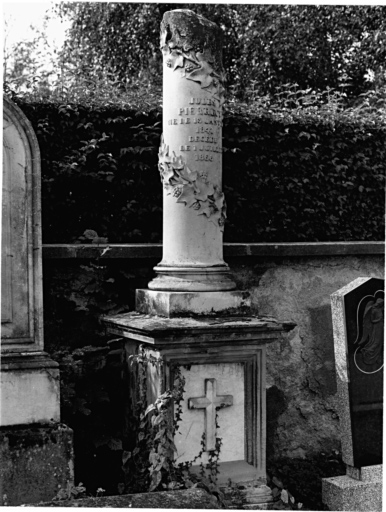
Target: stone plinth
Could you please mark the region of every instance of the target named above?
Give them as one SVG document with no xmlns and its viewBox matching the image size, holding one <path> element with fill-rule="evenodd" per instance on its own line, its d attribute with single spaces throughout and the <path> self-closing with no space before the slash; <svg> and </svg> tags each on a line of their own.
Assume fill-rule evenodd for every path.
<svg viewBox="0 0 386 512">
<path fill-rule="evenodd" d="M 74 474 L 73 433 L 71 429 L 62 424 L 36 425 L 32 427 L 0 427 L 0 505 L 17 506 L 23 504 L 30 504 L 53 499 L 61 489 L 65 489 L 73 484 Z"/>
<path fill-rule="evenodd" d="M 22 353 L 3 355 L 1 359 L 0 390 L 0 426 L 46 423 L 52 421 L 56 422 L 60 421 L 60 383 L 58 363 L 54 362 L 44 353 Z"/>
<path fill-rule="evenodd" d="M 352 472 L 349 468 L 347 473 L 355 474 L 360 478 L 354 478 L 348 474 L 341 476 L 330 478 L 326 478 L 322 480 L 323 502 L 328 506 L 330 510 L 349 511 L 382 511 L 382 465 L 365 467 Z"/>
<path fill-rule="evenodd" d="M 284 332 L 294 328 L 294 323 L 280 323 L 271 318 L 244 317 L 220 317 L 166 318 L 140 314 L 136 312 L 103 318 L 108 333 L 124 337 L 127 356 L 136 354 L 141 343 L 148 357 L 164 361 L 160 369 L 149 365 L 147 381 L 149 403 L 154 402 L 157 397 L 172 386 L 177 370 L 185 379 L 180 427 L 175 437 L 175 444 L 177 448 L 176 462 L 192 461 L 200 451 L 202 439 L 205 433 L 205 451 L 194 464 L 206 463 L 218 436 L 222 438 L 219 479 L 227 479 L 232 472 L 232 481 L 254 481 L 262 484 L 266 482 L 265 461 L 266 417 L 265 392 L 265 370 L 266 344 L 278 340 Z"/>
<path fill-rule="evenodd" d="M 149 289 L 172 291 L 214 291 L 235 289 L 235 284 L 229 276 L 229 269 L 223 259 L 222 235 L 226 217 L 226 207 L 224 194 L 222 190 L 222 114 L 224 73 L 222 65 L 222 33 L 218 26 L 189 10 L 179 9 L 165 13 L 161 26 L 161 48 L 163 56 L 163 135 L 159 155 L 159 168 L 164 191 L 163 206 L 163 259 L 155 269 L 158 275 L 149 285 Z"/>
<path fill-rule="evenodd" d="M 199 315 L 204 316 L 216 315 L 227 316 L 236 316 L 250 314 L 251 306 L 250 296 L 248 292 L 235 291 L 221 292 L 181 292 L 171 291 L 171 292 L 140 289 L 136 291 L 136 311 L 142 313 L 171 318 L 176 317 Z"/>
</svg>

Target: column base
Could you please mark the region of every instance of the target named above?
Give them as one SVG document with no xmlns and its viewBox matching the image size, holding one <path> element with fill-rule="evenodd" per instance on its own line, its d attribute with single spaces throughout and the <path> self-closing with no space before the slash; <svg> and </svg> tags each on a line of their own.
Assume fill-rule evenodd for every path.
<svg viewBox="0 0 386 512">
<path fill-rule="evenodd" d="M 153 269 L 157 272 L 157 277 L 150 282 L 148 286 L 150 290 L 169 291 L 186 291 L 190 292 L 205 291 L 217 291 L 232 290 L 236 288 L 236 284 L 231 278 L 228 265 L 216 267 L 169 267 L 157 266 Z"/>
<path fill-rule="evenodd" d="M 203 316 L 226 315 L 231 316 L 246 315 L 251 314 L 251 302 L 249 292 L 235 291 L 188 292 L 166 291 L 139 289 L 136 292 L 136 311 L 140 313 L 160 316 L 169 318 L 187 316 L 194 316 L 198 315 Z"/>
<path fill-rule="evenodd" d="M 330 510 L 343 511 L 382 511 L 382 465 L 357 468 L 348 468 L 347 475 L 322 479 L 322 495 L 323 503 L 327 505 Z"/>
<path fill-rule="evenodd" d="M 0 416 L 0 426 L 23 425 L 29 424 L 55 422 L 60 421 L 60 388 L 59 367 L 58 363 L 54 361 L 44 352 L 25 352 L 23 353 L 14 353 L 2 354 L 1 361 L 0 390 L 1 407 Z"/>
</svg>

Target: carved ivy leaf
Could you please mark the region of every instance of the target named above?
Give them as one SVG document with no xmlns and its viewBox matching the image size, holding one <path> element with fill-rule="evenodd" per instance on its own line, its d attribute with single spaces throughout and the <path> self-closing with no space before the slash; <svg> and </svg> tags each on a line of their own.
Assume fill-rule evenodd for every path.
<svg viewBox="0 0 386 512">
<path fill-rule="evenodd" d="M 170 181 L 173 177 L 174 175 L 174 171 L 171 165 L 169 164 L 163 164 L 162 167 L 161 173 L 163 181 L 166 183 L 170 183 Z"/>
<path fill-rule="evenodd" d="M 211 202 L 210 205 L 206 208 L 201 211 L 200 211 L 199 215 L 201 214 L 205 214 L 210 222 L 212 222 L 217 226 L 223 227 L 223 222 L 219 220 L 223 218 L 221 211 L 216 209 L 217 208 Z"/>
<path fill-rule="evenodd" d="M 162 51 L 166 45 L 167 31 L 168 30 L 163 30 L 160 35 L 160 47 Z"/>
<path fill-rule="evenodd" d="M 211 51 L 207 49 L 204 49 L 203 52 L 197 52 L 196 54 L 198 61 L 203 62 L 210 63 L 208 64 L 213 64 L 214 59 L 213 58 Z"/>
<path fill-rule="evenodd" d="M 217 188 L 219 187 L 214 187 L 215 190 L 213 195 L 214 201 L 214 203 L 217 209 L 220 211 L 223 209 L 225 198 L 224 194 Z"/>
<path fill-rule="evenodd" d="M 192 183 L 196 181 L 197 179 L 198 172 L 196 171 L 191 171 L 189 167 L 185 165 L 184 164 L 183 168 L 178 170 L 178 174 L 185 180 L 189 183 Z"/>
<path fill-rule="evenodd" d="M 213 79 L 210 75 L 210 66 L 208 65 L 204 65 L 199 68 L 194 70 L 188 74 L 186 74 L 186 78 L 190 80 L 198 82 L 201 84 L 201 88 L 206 88 L 210 86 Z"/>
<path fill-rule="evenodd" d="M 213 80 L 211 73 L 213 73 L 213 69 L 209 62 L 211 55 L 209 51 L 205 49 L 202 53 L 198 51 L 196 55 L 200 67 L 192 71 L 185 77 L 190 80 L 200 82 L 203 89 L 210 86 Z"/>
<path fill-rule="evenodd" d="M 196 187 L 196 199 L 202 201 L 206 201 L 208 197 L 209 196 L 213 195 L 214 191 L 214 189 L 213 185 L 209 182 L 205 183 L 202 181 L 198 179 L 195 183 Z"/>
<path fill-rule="evenodd" d="M 216 211 L 209 217 L 209 221 L 214 223 L 217 226 L 221 225 L 220 224 L 219 222 L 222 217 L 222 213 L 220 211 Z"/>
<path fill-rule="evenodd" d="M 168 183 L 164 182 L 163 186 L 165 190 L 166 190 L 168 195 L 173 194 L 175 189 L 176 189 L 176 186 Z"/>
<path fill-rule="evenodd" d="M 189 207 L 194 203 L 195 203 L 196 199 L 194 193 L 194 188 L 193 184 L 182 185 L 182 191 L 177 200 L 177 203 L 184 203 Z"/>
<path fill-rule="evenodd" d="M 182 52 L 174 51 L 171 53 L 171 57 L 173 62 L 173 70 L 174 70 L 179 67 L 184 67 L 184 56 L 180 53 Z"/>
<path fill-rule="evenodd" d="M 222 212 L 216 212 L 216 209 L 212 202 L 208 202 L 210 201 L 206 202 L 207 206 L 204 208 L 202 208 L 199 214 L 200 215 L 205 215 L 209 218 L 215 214 L 218 213 L 222 214 L 220 213 Z"/>
<path fill-rule="evenodd" d="M 195 50 L 193 48 L 188 52 L 184 52 L 184 58 L 194 63 L 195 66 L 200 66 L 200 64 L 197 58 Z"/>
</svg>

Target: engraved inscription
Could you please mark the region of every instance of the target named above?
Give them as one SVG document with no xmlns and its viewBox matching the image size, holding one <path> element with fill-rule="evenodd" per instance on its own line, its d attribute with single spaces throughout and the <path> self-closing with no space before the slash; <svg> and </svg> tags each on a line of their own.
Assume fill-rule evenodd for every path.
<svg viewBox="0 0 386 512">
<path fill-rule="evenodd" d="M 179 117 L 168 120 L 168 126 L 191 125 L 195 125 L 185 144 L 179 146 L 180 151 L 185 152 L 190 151 L 198 153 L 193 156 L 196 161 L 213 161 L 213 155 L 209 153 L 221 153 L 223 148 L 219 144 L 219 138 L 215 133 L 216 128 L 222 126 L 222 110 L 216 107 L 216 100 L 209 98 L 197 98 L 191 97 L 189 101 L 189 105 L 196 105 L 192 106 L 181 107 L 176 110 Z"/>
</svg>

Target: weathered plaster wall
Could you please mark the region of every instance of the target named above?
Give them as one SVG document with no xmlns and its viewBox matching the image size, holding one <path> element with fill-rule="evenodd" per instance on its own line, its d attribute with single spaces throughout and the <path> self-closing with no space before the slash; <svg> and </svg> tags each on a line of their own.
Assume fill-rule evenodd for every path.
<svg viewBox="0 0 386 512">
<path fill-rule="evenodd" d="M 268 440 L 267 457 L 289 456 L 294 457 L 303 457 L 312 452 L 325 452 L 340 448 L 339 435 L 339 413 L 336 400 L 336 381 L 330 299 L 331 294 L 358 277 L 384 277 L 384 260 L 382 256 L 361 256 L 302 257 L 296 258 L 235 261 L 231 267 L 239 288 L 250 290 L 253 306 L 258 314 L 274 316 L 281 320 L 286 319 L 297 322 L 295 330 L 288 334 L 285 341 L 268 346 L 267 357 L 267 434 Z"/>
<path fill-rule="evenodd" d="M 256 314 L 274 316 L 281 320 L 290 320 L 297 323 L 297 327 L 280 342 L 268 346 L 267 366 L 267 459 L 284 456 L 299 457 L 340 448 L 338 408 L 335 401 L 336 385 L 330 300 L 331 294 L 359 276 L 384 277 L 384 259 L 379 250 L 360 250 L 362 254 L 337 254 L 345 248 L 338 244 L 334 254 L 333 244 L 312 248 L 313 255 L 303 256 L 300 249 L 291 244 L 289 248 L 278 248 L 291 255 L 257 255 L 234 243 L 233 254 L 224 254 L 238 287 L 251 293 L 253 309 Z M 88 257 L 79 260 L 79 254 L 71 248 L 47 248 L 44 265 L 45 337 L 47 350 L 53 352 L 59 349 L 73 349 L 89 345 L 107 346 L 102 325 L 97 321 L 100 315 L 133 309 L 135 288 L 144 287 L 152 277 L 152 268 L 158 261 L 155 247 L 131 249 L 126 246 L 115 253 L 115 257 L 108 257 L 105 249 L 90 246 Z M 102 261 L 90 258 L 98 251 L 106 254 Z M 324 256 L 314 255 L 318 249 Z M 258 250 L 268 251 L 265 246 Z"/>
</svg>

